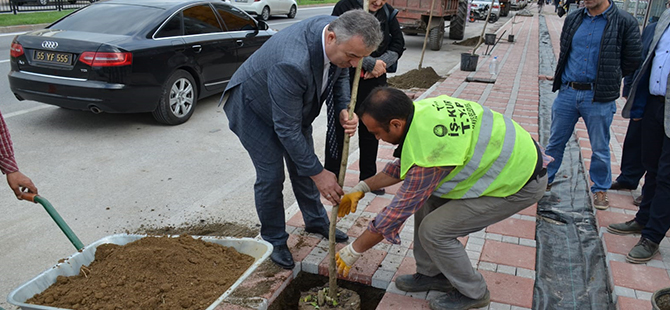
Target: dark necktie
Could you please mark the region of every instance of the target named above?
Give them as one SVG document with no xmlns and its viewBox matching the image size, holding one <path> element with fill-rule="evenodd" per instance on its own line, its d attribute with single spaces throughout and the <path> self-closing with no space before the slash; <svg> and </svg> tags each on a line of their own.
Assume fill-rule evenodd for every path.
<svg viewBox="0 0 670 310">
<path fill-rule="evenodd" d="M 335 129 L 335 121 L 336 119 L 335 106 L 333 98 L 335 80 L 336 66 L 331 63 L 328 75 L 328 83 L 326 89 L 327 120 L 327 145 L 329 146 L 328 150 L 330 154 L 331 158 L 337 158 L 337 149 L 338 151 Z"/>
</svg>

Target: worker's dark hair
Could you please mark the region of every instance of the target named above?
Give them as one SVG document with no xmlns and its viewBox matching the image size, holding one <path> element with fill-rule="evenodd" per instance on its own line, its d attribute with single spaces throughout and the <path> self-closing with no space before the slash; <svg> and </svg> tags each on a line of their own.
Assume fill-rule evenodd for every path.
<svg viewBox="0 0 670 310">
<path fill-rule="evenodd" d="M 358 113 L 361 118 L 365 114 L 367 114 L 378 122 L 381 127 L 387 132 L 389 132 L 390 122 L 393 119 L 407 120 L 414 111 L 414 106 L 412 101 L 403 91 L 389 87 L 375 87 L 363 102 L 358 110 Z"/>
</svg>

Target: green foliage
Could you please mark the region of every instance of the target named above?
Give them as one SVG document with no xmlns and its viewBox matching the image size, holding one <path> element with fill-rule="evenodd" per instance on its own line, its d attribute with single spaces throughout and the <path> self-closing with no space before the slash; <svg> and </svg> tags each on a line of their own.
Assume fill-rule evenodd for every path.
<svg viewBox="0 0 670 310">
<path fill-rule="evenodd" d="M 33 24 L 38 24 L 51 23 L 68 14 L 74 10 L 64 10 L 62 11 L 34 12 L 19 12 L 16 14 L 0 14 L 0 26 L 24 25 Z"/>
</svg>

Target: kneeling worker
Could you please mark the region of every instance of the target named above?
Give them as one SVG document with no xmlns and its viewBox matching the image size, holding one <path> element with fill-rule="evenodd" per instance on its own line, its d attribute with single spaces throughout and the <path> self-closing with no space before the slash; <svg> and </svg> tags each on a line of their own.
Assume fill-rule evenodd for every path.
<svg viewBox="0 0 670 310">
<path fill-rule="evenodd" d="M 370 132 L 380 139 L 398 146 L 394 153 L 396 160 L 386 165 L 383 171 L 359 183 L 343 197 L 338 216 L 342 216 L 355 211 L 359 200 L 368 192 L 404 181 L 391 203 L 380 212 L 360 237 L 337 253 L 338 273 L 347 276 L 352 266 L 363 252 L 385 239 L 395 244 L 400 244 L 399 231 L 406 219 L 414 214 L 414 254 L 418 273 L 396 277 L 396 287 L 407 292 L 436 290 L 448 293 L 430 301 L 430 309 L 466 309 L 484 307 L 490 303 L 490 296 L 484 277 L 473 268 L 463 246 L 457 239 L 500 221 L 537 202 L 543 195 L 547 184 L 546 167 L 551 158 L 546 156 L 527 131 L 512 120 L 474 102 L 443 96 L 413 102 L 400 90 L 380 86 L 373 91 L 362 106 L 359 116 Z"/>
</svg>

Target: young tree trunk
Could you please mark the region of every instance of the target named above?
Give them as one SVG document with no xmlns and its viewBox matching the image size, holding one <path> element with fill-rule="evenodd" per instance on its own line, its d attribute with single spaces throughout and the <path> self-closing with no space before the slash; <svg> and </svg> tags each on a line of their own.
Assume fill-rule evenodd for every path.
<svg viewBox="0 0 670 310">
<path fill-rule="evenodd" d="M 335 232 L 337 220 L 337 216 L 339 208 L 339 204 L 332 207 L 329 231 L 329 255 L 330 259 L 329 272 L 329 297 L 335 299 L 338 291 L 337 280 L 336 249 Z M 355 107 L 362 64 L 362 58 L 357 65 L 351 92 L 351 99 L 348 107 L 349 119 L 351 120 L 353 117 Z M 349 146 L 350 137 L 345 133 L 344 138 L 341 163 L 338 178 L 338 184 L 343 188 L 346 172 L 346 168 L 348 160 Z M 363 8 L 367 13 L 369 10 L 369 0 L 364 0 L 363 4 Z"/>
</svg>

